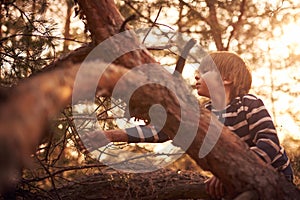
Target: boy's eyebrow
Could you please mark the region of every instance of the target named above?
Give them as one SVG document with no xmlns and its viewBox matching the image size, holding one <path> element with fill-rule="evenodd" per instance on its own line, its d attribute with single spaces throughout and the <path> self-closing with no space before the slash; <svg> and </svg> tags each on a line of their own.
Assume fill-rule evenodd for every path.
<svg viewBox="0 0 300 200">
<path fill-rule="evenodd" d="M 200 70 L 198 70 L 200 74 L 201 73 L 205 73 L 209 71 L 214 71 L 212 67 L 208 66 L 202 66 L 200 65 L 198 69 Z"/>
</svg>

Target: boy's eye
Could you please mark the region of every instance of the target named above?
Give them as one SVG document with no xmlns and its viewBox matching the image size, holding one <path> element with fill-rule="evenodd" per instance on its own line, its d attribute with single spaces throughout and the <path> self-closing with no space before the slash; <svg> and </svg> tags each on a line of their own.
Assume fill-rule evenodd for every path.
<svg viewBox="0 0 300 200">
<path fill-rule="evenodd" d="M 208 72 L 208 70 L 201 70 L 200 73 L 203 74 L 204 74 Z"/>
<path fill-rule="evenodd" d="M 200 74 L 204 74 L 210 71 L 209 70 L 208 68 L 202 68 L 204 69 L 200 69 Z"/>
<path fill-rule="evenodd" d="M 207 66 L 200 66 L 199 69 L 200 74 L 204 74 L 208 72 L 209 71 L 209 67 Z"/>
</svg>

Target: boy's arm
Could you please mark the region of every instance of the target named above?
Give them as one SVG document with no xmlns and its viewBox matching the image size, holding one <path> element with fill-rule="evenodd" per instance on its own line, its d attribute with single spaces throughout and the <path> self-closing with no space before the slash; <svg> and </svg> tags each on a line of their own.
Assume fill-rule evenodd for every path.
<svg viewBox="0 0 300 200">
<path fill-rule="evenodd" d="M 289 164 L 289 160 L 283 148 L 280 144 L 274 124 L 270 116 L 263 103 L 260 99 L 256 99 L 258 100 L 253 101 L 249 107 L 247 118 L 249 126 L 250 135 L 252 136 L 252 142 L 256 145 L 249 148 L 257 154 L 267 163 L 272 165 L 276 169 L 280 171 L 284 170 Z"/>
<path fill-rule="evenodd" d="M 86 133 L 80 135 L 81 139 L 83 142 L 88 151 L 92 151 L 104 146 L 110 143 L 111 142 L 120 142 L 137 143 L 141 142 L 156 143 L 156 142 L 160 143 L 169 140 L 169 138 L 166 134 L 161 131 L 157 131 L 154 126 L 134 126 L 136 127 L 129 128 L 122 130 L 122 129 L 103 131 L 100 130 Z"/>
<path fill-rule="evenodd" d="M 161 131 L 157 131 L 157 129 L 153 126 L 136 126 L 134 127 L 125 129 L 126 134 L 128 139 L 128 143 L 149 142 L 147 143 L 160 143 L 169 140 L 169 137 L 165 133 Z"/>
</svg>

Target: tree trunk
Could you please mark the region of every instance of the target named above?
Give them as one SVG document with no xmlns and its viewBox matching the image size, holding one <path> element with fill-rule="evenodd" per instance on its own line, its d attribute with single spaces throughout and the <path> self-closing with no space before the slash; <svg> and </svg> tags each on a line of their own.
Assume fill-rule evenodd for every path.
<svg viewBox="0 0 300 200">
<path fill-rule="evenodd" d="M 85 15 L 88 22 L 88 28 L 92 35 L 93 43 L 98 44 L 111 37 L 112 36 L 121 32 L 121 27 L 123 27 L 125 22 L 123 17 L 112 0 L 96 1 L 85 0 L 81 0 L 77 2 Z M 136 48 L 136 51 L 129 52 L 123 55 L 119 58 L 114 61 L 115 64 L 121 65 L 127 68 L 132 68 L 141 65 L 145 63 L 157 63 L 150 55 L 149 57 L 149 52 L 145 50 L 140 48 L 140 44 L 135 37 L 126 38 L 126 34 L 124 34 L 117 38 L 119 39 L 114 41 L 114 46 L 106 46 L 106 51 L 112 54 L 118 54 L 115 52 L 126 52 L 129 46 L 123 45 L 130 43 L 129 45 Z M 101 58 L 105 61 L 107 61 L 106 58 Z M 127 29 L 126 24 L 125 25 L 125 29 Z"/>
<path fill-rule="evenodd" d="M 67 0 L 66 2 L 67 8 L 65 19 L 64 34 L 64 38 L 69 39 L 70 37 L 70 31 L 71 17 L 72 13 L 73 3 L 71 0 Z M 68 52 L 69 50 L 69 40 L 64 40 L 63 48 L 63 52 Z"/>
<path fill-rule="evenodd" d="M 204 169 L 209 170 L 223 181 L 230 198 L 245 191 L 256 191 L 262 199 L 300 199 L 300 193 L 298 189 L 286 180 L 284 176 L 278 173 L 271 167 L 262 162 L 237 136 L 232 133 L 207 111 L 201 108 L 200 119 L 195 112 L 199 107 L 193 103 L 194 99 L 189 93 L 189 89 L 179 83 L 183 80 L 168 73 L 158 64 L 152 64 L 147 71 L 137 68 L 136 72 L 128 69 L 146 63 L 155 63 L 153 57 L 144 49 L 131 52 L 121 57 L 103 73 L 97 88 L 100 94 L 111 94 L 121 77 L 125 74 L 127 78 L 123 79 L 119 87 L 118 97 L 122 98 L 126 97 L 128 88 L 136 88 L 141 83 L 146 83 L 153 76 L 169 87 L 169 91 L 166 87 L 156 84 L 148 84 L 138 90 L 131 99 L 131 115 L 144 118 L 149 118 L 148 109 L 154 104 L 160 104 L 166 109 L 167 119 L 163 129 L 173 139 L 175 144 L 187 149 L 187 153 Z M 70 103 L 76 74 L 80 66 L 68 61 L 58 62 L 54 69 L 20 82 L 18 86 L 12 89 L 10 94 L 6 94 L 6 99 L 1 102 L 0 112 L 1 170 L 0 184 L 4 185 L 13 168 L 27 161 L 30 155 L 38 145 L 48 121 L 54 117 L 63 107 Z M 80 6 L 87 18 L 89 27 L 97 43 L 98 43 L 117 33 L 124 20 L 116 8 L 113 0 L 98 1 L 78 0 Z M 84 74 L 88 79 L 81 82 L 79 99 L 94 92 L 91 87 L 93 78 L 99 78 L 94 70 L 107 64 L 102 61 L 91 61 L 90 70 Z M 139 45 L 136 39 L 127 35 L 120 40 L 112 41 L 114 51 L 121 51 L 131 45 Z M 210 153 L 203 158 L 198 154 L 205 138 L 212 143 L 217 140 L 216 144 Z M 189 134 L 179 136 L 175 133 L 183 127 L 188 134 L 197 124 L 197 132 L 195 137 Z M 206 137 L 208 129 L 217 132 L 222 131 L 219 138 Z M 191 146 L 187 139 L 192 137 Z M 176 91 L 176 98 L 172 92 Z M 7 162 L 7 156 L 11 159 Z M 182 120 L 182 116 L 187 117 Z"/>
</svg>

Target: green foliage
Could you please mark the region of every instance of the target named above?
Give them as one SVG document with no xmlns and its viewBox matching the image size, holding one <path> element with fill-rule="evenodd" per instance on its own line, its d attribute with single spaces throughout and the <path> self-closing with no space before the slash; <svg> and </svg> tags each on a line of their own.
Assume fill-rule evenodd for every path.
<svg viewBox="0 0 300 200">
<path fill-rule="evenodd" d="M 1 86 L 8 86 L 14 84 L 19 79 L 25 78 L 38 71 L 53 60 L 55 56 L 55 48 L 56 44 L 53 40 L 52 34 L 55 29 L 55 24 L 49 22 L 45 16 L 48 5 L 47 0 L 41 0 L 27 1 L 16 0 L 12 1 L 0 1 L 0 53 L 1 75 Z"/>
</svg>

